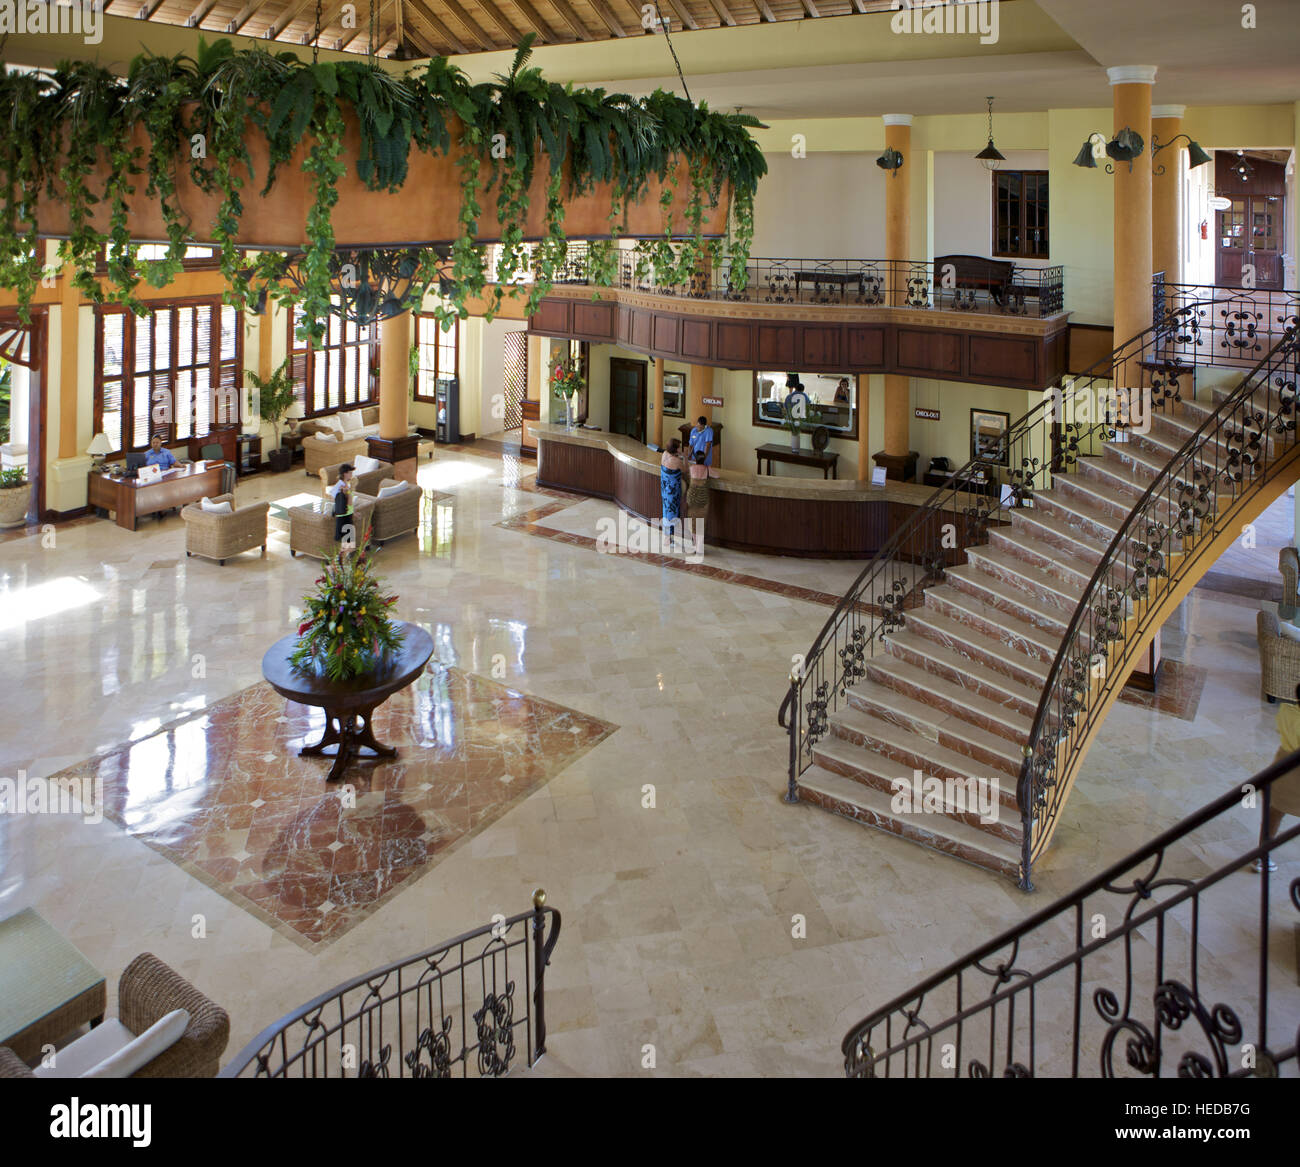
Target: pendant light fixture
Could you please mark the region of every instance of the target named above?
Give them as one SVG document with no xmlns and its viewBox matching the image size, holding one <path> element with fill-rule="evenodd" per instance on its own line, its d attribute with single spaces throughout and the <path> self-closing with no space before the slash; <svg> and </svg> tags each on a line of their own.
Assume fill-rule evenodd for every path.
<svg viewBox="0 0 1300 1167">
<path fill-rule="evenodd" d="M 1242 149 L 1236 150 L 1237 160 L 1230 169 L 1232 173 L 1236 174 L 1243 183 L 1248 181 L 1255 174 L 1255 168 L 1246 158 Z"/>
<path fill-rule="evenodd" d="M 995 147 L 993 138 L 992 119 L 992 111 L 994 99 L 991 95 L 986 99 L 988 104 L 988 142 L 987 147 L 975 156 L 982 164 L 985 169 L 991 172 L 997 171 L 1006 158 Z"/>
</svg>

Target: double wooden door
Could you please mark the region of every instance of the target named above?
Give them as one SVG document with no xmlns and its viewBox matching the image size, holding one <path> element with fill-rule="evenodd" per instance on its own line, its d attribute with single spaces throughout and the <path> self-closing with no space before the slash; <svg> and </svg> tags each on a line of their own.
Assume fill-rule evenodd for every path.
<svg viewBox="0 0 1300 1167">
<path fill-rule="evenodd" d="M 1280 290 L 1283 283 L 1282 256 L 1284 252 L 1285 176 L 1283 165 L 1261 159 L 1249 159 L 1251 172 L 1244 181 L 1233 167 L 1239 163 L 1238 155 L 1220 152 L 1216 158 L 1216 188 L 1218 194 L 1230 200 L 1230 207 L 1216 213 L 1216 283 L 1221 286 Z"/>
</svg>

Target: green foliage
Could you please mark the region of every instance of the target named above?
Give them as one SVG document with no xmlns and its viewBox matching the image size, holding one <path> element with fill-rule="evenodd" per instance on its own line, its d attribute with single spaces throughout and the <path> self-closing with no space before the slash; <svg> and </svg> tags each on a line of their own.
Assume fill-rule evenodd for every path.
<svg viewBox="0 0 1300 1167">
<path fill-rule="evenodd" d="M 547 81 L 530 62 L 532 35 L 521 43 L 508 72 L 478 85 L 442 57 L 400 77 L 367 60 L 309 63 L 292 54 L 200 38 L 195 57 L 144 54 L 132 61 L 125 80 L 89 63 L 64 63 L 51 75 L 0 71 L 0 287 L 15 289 L 24 320 L 42 271 L 34 220 L 41 199 L 63 201 L 72 226 L 60 257 L 74 265 L 78 287 L 96 301 L 106 296 L 141 310 L 133 292 L 141 277 L 159 287 L 176 276 L 193 229 L 176 200 L 176 174 L 185 165 L 199 188 L 221 195 L 215 220 L 201 234 L 218 247 L 229 301 L 243 308 L 267 292 L 283 303 L 294 299 L 304 311 L 303 335 L 319 346 L 329 305 L 337 182 L 349 172 L 341 140 L 350 113 L 360 129 L 355 175 L 371 189 L 398 192 L 407 178 L 411 150 L 440 155 L 457 146 L 461 194 L 457 238 L 425 248 L 407 303 L 414 307 L 436 278 L 448 281 L 450 303 L 437 310 L 445 323 L 468 315 L 467 303 L 486 291 L 478 222 L 487 203 L 500 223 L 501 264 L 487 312 L 489 320 L 524 263 L 532 183 L 540 168 L 546 176 L 544 226 L 534 257 L 533 310 L 566 256 L 565 203 L 603 183 L 611 184 L 610 240 L 626 231 L 626 208 L 645 199 L 653 179 L 664 185 L 661 205 L 672 206 L 679 166 L 690 176 L 684 223 L 665 216 L 663 236 L 641 247 L 640 261 L 654 264 L 662 280 L 681 283 L 722 255 L 722 241 L 703 238 L 703 220 L 726 192 L 731 201 L 733 280 L 743 283 L 753 226 L 753 196 L 767 163 L 748 131 L 759 123 L 744 114 L 720 114 L 661 90 L 643 99 Z M 269 193 L 281 168 L 303 142 L 313 191 L 302 253 L 287 257 L 266 251 L 249 261 L 238 246 L 246 189 Z M 166 229 L 166 258 L 137 266 L 129 235 L 129 201 L 140 193 L 158 202 Z M 608 286 L 616 274 L 616 247 L 602 240 L 592 250 L 592 282 Z M 93 274 L 97 251 L 106 241 L 112 244 L 105 290 Z M 249 143 L 260 137 L 267 146 L 266 174 L 255 174 Z M 294 263 L 301 293 L 284 280 L 288 263 Z"/>
<path fill-rule="evenodd" d="M 296 670 L 308 675 L 323 675 L 336 682 L 372 672 L 387 654 L 399 648 L 404 634 L 388 617 L 389 610 L 396 603 L 397 595 L 384 595 L 379 581 L 374 575 L 368 544 L 368 528 L 354 552 L 340 548 L 324 563 L 314 592 L 304 596 L 304 617 L 298 628 L 298 639 L 289 661 Z"/>
<path fill-rule="evenodd" d="M 252 370 L 245 370 L 245 376 L 251 387 L 257 391 L 258 403 L 257 412 L 262 419 L 275 427 L 295 400 L 295 388 L 291 372 L 290 357 L 286 359 L 267 379 Z"/>
<path fill-rule="evenodd" d="M 18 488 L 27 484 L 27 474 L 24 468 L 19 467 L 0 470 L 0 488 Z"/>
</svg>

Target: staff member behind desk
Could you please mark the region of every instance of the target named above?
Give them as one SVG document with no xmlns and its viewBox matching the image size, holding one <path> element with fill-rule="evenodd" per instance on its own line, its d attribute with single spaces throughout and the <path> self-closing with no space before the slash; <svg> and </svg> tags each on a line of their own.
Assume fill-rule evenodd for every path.
<svg viewBox="0 0 1300 1167">
<path fill-rule="evenodd" d="M 178 464 L 178 460 L 172 452 L 163 446 L 163 437 L 159 434 L 154 434 L 151 440 L 151 449 L 146 453 L 145 464 L 150 466 L 157 465 L 164 471 L 169 470 Z"/>
<path fill-rule="evenodd" d="M 703 464 L 712 467 L 712 460 L 713 446 L 715 434 L 706 417 L 700 416 L 697 420 L 696 426 L 689 432 L 689 443 L 692 456 L 701 453 L 705 455 Z"/>
</svg>

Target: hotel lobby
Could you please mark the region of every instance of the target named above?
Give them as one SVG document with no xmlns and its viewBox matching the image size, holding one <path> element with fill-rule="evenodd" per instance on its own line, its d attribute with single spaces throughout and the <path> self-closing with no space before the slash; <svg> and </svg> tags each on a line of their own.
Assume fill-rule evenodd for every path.
<svg viewBox="0 0 1300 1167">
<path fill-rule="evenodd" d="M 0 1077 L 1291 1077 L 1300 1075 L 1300 811 L 1290 718 L 1300 698 L 1295 154 L 1300 147 L 1300 36 L 1290 6 L 1008 0 L 970 5 L 811 2 L 290 4 L 111 0 L 92 23 L 0 38 L 10 106 L 77 84 L 139 149 L 134 191 L 114 210 L 109 138 L 82 177 L 105 196 L 80 222 L 70 168 L 48 178 L 63 197 L 7 195 L 0 335 L 4 471 L 0 499 L 0 670 L 8 697 L 0 763 Z M 207 161 L 155 168 L 157 120 L 51 70 L 76 59 L 147 86 L 140 49 L 173 59 L 188 95 L 259 46 L 311 65 L 240 65 L 311 90 L 300 122 L 249 113 L 248 140 L 284 156 L 266 191 L 259 153 L 235 220 Z M 361 78 L 344 64 L 400 76 L 447 115 L 443 140 L 406 107 L 411 172 L 392 186 L 369 184 Z M 566 99 L 616 144 L 608 173 L 578 144 L 552 172 L 545 162 Z M 336 102 L 345 112 L 328 240 L 313 179 Z M 238 149 L 201 97 L 168 113 L 213 151 Z M 508 122 L 489 110 L 509 104 L 538 134 L 536 167 L 511 169 Z M 627 127 L 670 145 L 632 182 Z M 2 169 L 30 184 L 31 150 L 5 145 Z M 482 181 L 473 229 L 464 174 Z"/>
</svg>

